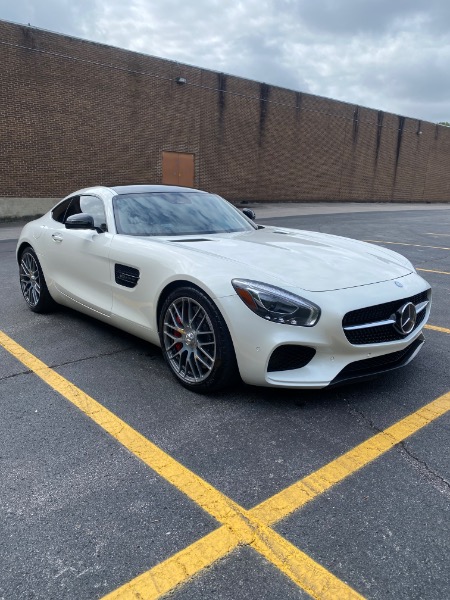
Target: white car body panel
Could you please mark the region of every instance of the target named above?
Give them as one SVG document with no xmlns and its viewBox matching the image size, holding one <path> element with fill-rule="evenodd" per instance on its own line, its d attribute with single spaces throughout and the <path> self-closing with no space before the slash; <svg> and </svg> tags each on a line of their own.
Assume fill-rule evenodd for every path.
<svg viewBox="0 0 450 600">
<path fill-rule="evenodd" d="M 282 326 L 266 321 L 251 313 L 252 321 L 248 317 L 248 310 L 237 296 L 220 299 L 218 303 L 224 315 L 232 314 L 233 318 L 227 323 L 234 339 L 239 338 L 239 344 L 235 346 L 239 365 L 245 364 L 245 371 L 240 373 L 246 383 L 257 385 L 278 385 L 284 387 L 293 387 L 322 388 L 328 385 L 340 372 L 349 363 L 386 354 L 387 348 L 390 353 L 402 350 L 414 341 L 421 333 L 417 330 L 402 340 L 380 344 L 357 346 L 350 344 L 344 334 L 342 327 L 343 316 L 348 312 L 357 308 L 404 298 L 423 291 L 423 286 L 414 273 L 402 280 L 403 288 L 399 288 L 391 283 L 381 283 L 361 288 L 361 294 L 355 297 L 354 290 L 349 288 L 337 292 L 312 294 L 307 297 L 318 305 L 327 306 L 328 310 L 324 310 L 316 326 L 303 328 Z M 276 347 L 284 345 L 298 343 L 316 348 L 316 354 L 309 364 L 300 369 L 268 373 L 267 366 L 271 354 Z M 308 383 L 305 386 L 298 382 L 300 378 Z M 241 304 L 246 311 L 241 311 Z M 254 336 L 257 328 L 258 335 Z"/>
<path fill-rule="evenodd" d="M 70 230 L 52 218 L 51 212 L 25 226 L 18 243 L 18 253 L 23 244 L 31 245 L 39 258 L 50 293 L 57 302 L 92 315 L 158 345 L 157 305 L 166 287 L 177 282 L 187 282 L 200 288 L 215 302 L 230 330 L 241 378 L 250 385 L 319 388 L 327 386 L 348 363 L 406 349 L 419 336 L 431 310 L 428 304 L 424 321 L 411 334 L 395 341 L 375 344 L 351 345 L 344 333 L 341 320 L 348 311 L 411 297 L 428 289 L 429 285 L 416 273 L 408 260 L 395 252 L 366 243 L 326 234 L 272 227 L 239 233 L 170 237 L 140 237 L 116 233 L 112 205 L 114 190 L 107 188 L 90 188 L 74 193 L 94 195 L 102 199 L 105 205 L 108 231 L 102 234 L 92 230 Z M 236 278 L 258 281 L 285 289 L 317 304 L 321 309 L 320 320 L 312 327 L 293 326 L 267 321 L 252 312 L 237 295 L 231 281 Z M 267 367 L 273 349 L 285 344 L 308 346 L 317 350 L 314 358 L 303 368 L 268 372 Z M 124 265 L 138 270 L 140 279 L 136 287 L 130 288 L 118 284 L 115 279 L 115 264 Z"/>
<path fill-rule="evenodd" d="M 288 285 L 307 291 L 326 291 L 354 287 L 357 280 L 358 286 L 371 284 L 402 277 L 410 273 L 412 269 L 399 262 L 399 255 L 365 243 L 336 236 L 271 227 L 247 233 L 227 234 L 217 234 L 213 236 L 205 236 L 206 241 L 181 244 L 186 250 L 191 249 L 201 252 L 208 264 L 213 266 L 217 259 L 232 261 L 257 269 L 266 282 L 268 277 L 279 285 Z"/>
<path fill-rule="evenodd" d="M 100 235 L 96 232 L 80 230 L 67 230 L 62 226 L 54 229 L 50 236 L 46 234 L 47 246 L 45 253 L 45 262 L 47 269 L 52 275 L 54 285 L 60 293 L 78 302 L 83 303 L 106 316 L 110 316 L 112 307 L 111 284 L 110 246 L 114 236 L 109 233 Z"/>
</svg>

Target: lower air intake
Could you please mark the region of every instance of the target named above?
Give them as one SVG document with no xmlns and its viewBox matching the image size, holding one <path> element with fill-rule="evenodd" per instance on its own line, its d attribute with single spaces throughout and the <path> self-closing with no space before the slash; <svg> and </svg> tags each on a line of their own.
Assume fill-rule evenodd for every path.
<svg viewBox="0 0 450 600">
<path fill-rule="evenodd" d="M 268 372 L 283 371 L 298 369 L 306 366 L 311 361 L 317 351 L 313 348 L 296 345 L 283 345 L 275 349 L 270 358 L 268 366 Z"/>
</svg>

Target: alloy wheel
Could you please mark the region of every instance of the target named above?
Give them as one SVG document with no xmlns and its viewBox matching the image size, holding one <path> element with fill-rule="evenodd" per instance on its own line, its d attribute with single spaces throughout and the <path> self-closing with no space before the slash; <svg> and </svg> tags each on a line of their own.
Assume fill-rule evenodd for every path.
<svg viewBox="0 0 450 600">
<path fill-rule="evenodd" d="M 41 283 L 39 269 L 37 262 L 33 255 L 29 252 L 25 252 L 22 257 L 20 264 L 20 283 L 23 295 L 27 303 L 32 307 L 37 306 L 41 293 Z"/>
<path fill-rule="evenodd" d="M 199 383 L 207 379 L 214 367 L 216 359 L 216 339 L 212 323 L 204 308 L 194 299 L 187 297 L 179 297 L 169 305 L 164 316 L 163 335 L 164 348 L 169 362 L 176 375 L 186 383 Z"/>
</svg>

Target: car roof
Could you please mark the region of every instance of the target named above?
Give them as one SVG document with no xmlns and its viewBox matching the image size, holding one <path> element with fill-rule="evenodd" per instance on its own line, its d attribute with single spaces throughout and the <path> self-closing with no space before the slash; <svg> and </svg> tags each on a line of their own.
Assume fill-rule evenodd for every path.
<svg viewBox="0 0 450 600">
<path fill-rule="evenodd" d="M 144 185 L 138 184 L 140 185 L 112 186 L 108 187 L 117 194 L 149 193 L 154 192 L 188 192 L 207 193 L 193 188 L 169 185 Z"/>
</svg>

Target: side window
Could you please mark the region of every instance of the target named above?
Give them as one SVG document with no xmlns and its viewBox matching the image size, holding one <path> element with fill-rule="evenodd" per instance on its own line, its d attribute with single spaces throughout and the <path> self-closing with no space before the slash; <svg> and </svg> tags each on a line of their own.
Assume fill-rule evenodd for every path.
<svg viewBox="0 0 450 600">
<path fill-rule="evenodd" d="M 52 212 L 52 218 L 56 221 L 61 223 L 65 223 L 66 213 L 68 208 L 72 200 L 73 199 L 66 199 L 55 207 Z"/>
<path fill-rule="evenodd" d="M 64 223 L 68 217 L 76 214 L 83 213 L 89 214 L 93 217 L 95 226 L 106 232 L 107 230 L 105 209 L 102 201 L 99 197 L 85 195 L 87 196 L 75 196 L 63 201 L 54 208 L 52 212 L 52 218 L 60 223 Z"/>
<path fill-rule="evenodd" d="M 63 222 L 64 224 L 68 217 L 73 215 L 78 214 L 81 212 L 80 207 L 80 198 L 79 196 L 75 196 L 70 199 L 70 204 L 65 214 Z"/>
<path fill-rule="evenodd" d="M 80 212 L 90 214 L 93 218 L 95 227 L 99 228 L 104 231 L 107 231 L 106 216 L 104 206 L 102 201 L 100 198 L 93 196 L 80 196 L 79 201 Z"/>
</svg>

